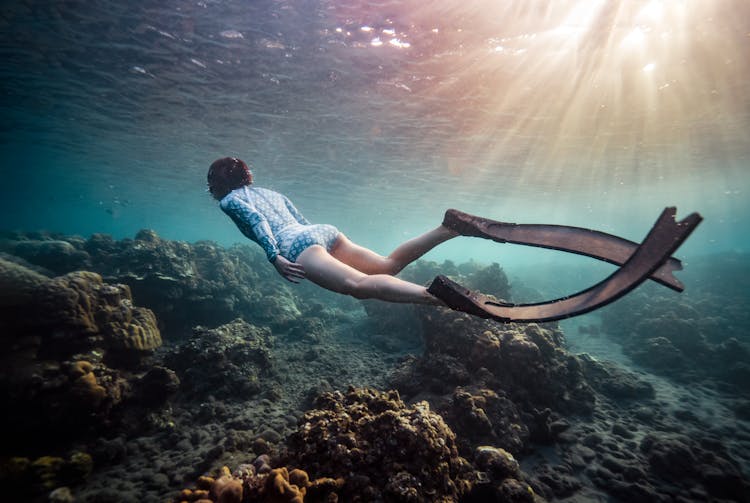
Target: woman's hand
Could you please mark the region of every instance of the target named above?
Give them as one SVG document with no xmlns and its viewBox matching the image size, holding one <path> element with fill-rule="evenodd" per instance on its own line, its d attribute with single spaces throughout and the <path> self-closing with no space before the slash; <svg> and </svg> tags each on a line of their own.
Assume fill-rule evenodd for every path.
<svg viewBox="0 0 750 503">
<path fill-rule="evenodd" d="M 273 264 L 280 275 L 289 281 L 295 283 L 299 283 L 301 279 L 305 279 L 305 272 L 303 267 L 299 264 L 292 262 L 278 254 Z"/>
</svg>

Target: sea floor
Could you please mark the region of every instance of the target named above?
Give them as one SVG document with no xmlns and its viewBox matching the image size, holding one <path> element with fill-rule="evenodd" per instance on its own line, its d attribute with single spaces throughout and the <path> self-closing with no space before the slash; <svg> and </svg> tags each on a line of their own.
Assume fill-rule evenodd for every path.
<svg viewBox="0 0 750 503">
<path fill-rule="evenodd" d="M 1 476 L 12 494 L 28 494 L 27 501 L 133 502 L 179 501 L 179 492 L 226 465 L 231 470 L 264 457 L 273 462 L 305 463 L 304 450 L 314 448 L 302 422 L 318 416 L 349 425 L 344 404 L 366 409 L 367 399 L 401 422 L 426 416 L 439 432 L 412 425 L 404 431 L 444 435 L 437 444 L 446 447 L 456 483 L 487 484 L 482 446 L 490 446 L 521 467 L 509 467 L 478 492 L 513 501 L 750 501 L 750 398 L 746 381 L 749 367 L 746 305 L 723 301 L 723 290 L 706 288 L 706 296 L 661 299 L 647 292 L 633 294 L 609 311 L 549 325 L 502 325 L 444 309 L 365 302 L 323 292 L 311 285 L 290 287 L 279 280 L 253 248 L 171 242 L 144 230 L 133 240 L 13 234 L 0 241 L 0 276 L 11 295 L 0 296 L 8 352 L 4 355 L 1 388 L 6 405 Z M 343 476 L 394 502 L 394 481 L 409 480 L 418 495 L 417 473 L 445 477 L 427 466 L 411 466 L 414 453 L 399 451 L 396 425 L 364 438 L 354 429 L 320 451 L 326 474 L 304 465 L 315 476 Z M 501 286 L 507 299 L 512 289 L 499 266 L 420 262 L 405 272 L 407 279 L 423 283 L 441 271 L 478 290 Z M 375 446 L 401 470 L 386 485 L 353 471 L 359 458 L 340 457 L 353 444 L 359 454 Z M 400 392 L 375 399 L 362 389 Z M 448 484 L 448 499 L 459 499 L 459 486 Z M 742 257 L 723 263 L 745 267 Z M 311 409 L 332 407 L 309 417 Z M 380 422 L 379 411 L 367 412 Z M 707 307 L 714 317 L 700 314 Z"/>
</svg>

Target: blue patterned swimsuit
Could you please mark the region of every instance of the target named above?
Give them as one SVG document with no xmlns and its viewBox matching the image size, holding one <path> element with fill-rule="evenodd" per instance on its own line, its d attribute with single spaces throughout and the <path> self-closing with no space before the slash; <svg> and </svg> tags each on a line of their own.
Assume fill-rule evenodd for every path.
<svg viewBox="0 0 750 503">
<path fill-rule="evenodd" d="M 243 234 L 260 245 L 265 250 L 268 260 L 273 262 L 279 254 L 294 263 L 302 251 L 313 245 L 322 245 L 327 251 L 331 250 L 340 233 L 335 226 L 324 224 L 310 224 L 286 196 L 272 190 L 251 186 L 245 186 L 234 190 L 225 196 L 220 202 L 221 209 L 232 218 Z"/>
</svg>

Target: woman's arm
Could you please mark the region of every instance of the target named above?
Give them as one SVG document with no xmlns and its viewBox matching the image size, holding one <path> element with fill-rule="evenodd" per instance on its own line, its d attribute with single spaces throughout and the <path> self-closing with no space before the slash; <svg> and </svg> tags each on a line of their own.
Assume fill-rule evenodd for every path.
<svg viewBox="0 0 750 503">
<path fill-rule="evenodd" d="M 244 235 L 259 244 L 264 250 L 269 261 L 274 263 L 279 255 L 279 250 L 277 242 L 265 217 L 251 204 L 243 200 L 232 197 L 221 201 L 220 207 L 232 219 Z"/>
</svg>

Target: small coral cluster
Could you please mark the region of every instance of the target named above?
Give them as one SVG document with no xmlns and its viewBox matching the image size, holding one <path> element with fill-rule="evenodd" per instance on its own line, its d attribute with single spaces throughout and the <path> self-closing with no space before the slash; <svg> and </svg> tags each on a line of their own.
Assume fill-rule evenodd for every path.
<svg viewBox="0 0 750 503">
<path fill-rule="evenodd" d="M 216 477 L 204 476 L 199 478 L 194 489 L 183 489 L 176 499 L 176 503 L 190 502 L 203 503 L 238 503 L 247 502 L 270 503 L 299 503 L 308 502 L 335 503 L 338 499 L 337 491 L 343 486 L 343 479 L 322 478 L 311 480 L 305 471 L 298 469 L 290 470 L 286 467 L 272 469 L 268 463 L 268 456 L 260 456 L 251 464 L 243 464 L 233 473 L 226 467 L 222 467 Z"/>
<path fill-rule="evenodd" d="M 82 452 L 73 452 L 66 458 L 54 456 L 44 456 L 34 459 L 23 457 L 12 457 L 0 462 L 0 481 L 4 488 L 4 497 L 17 501 L 30 498 L 37 491 L 48 491 L 78 484 L 85 481 L 93 470 L 93 460 L 89 454 Z"/>
<path fill-rule="evenodd" d="M 289 439 L 289 457 L 291 464 L 304 467 L 313 474 L 323 474 L 346 478 L 342 493 L 346 500 L 373 501 L 385 498 L 418 501 L 449 501 L 466 492 L 470 485 L 470 467 L 458 454 L 455 444 L 455 436 L 438 414 L 432 413 L 426 401 L 407 408 L 395 391 L 381 392 L 364 389 L 351 389 L 345 394 L 338 392 L 324 393 L 316 401 L 316 409 L 307 412 L 301 420 L 299 429 Z"/>
<path fill-rule="evenodd" d="M 321 394 L 316 401 L 316 408 L 306 412 L 299 422 L 298 428 L 287 440 L 285 448 L 273 459 L 264 453 L 251 464 L 240 465 L 232 474 L 224 467 L 216 477 L 199 477 L 195 489 L 185 489 L 176 498 L 176 502 L 227 503 L 256 502 L 320 502 L 353 501 L 466 502 L 495 501 L 532 503 L 541 501 L 525 481 L 517 461 L 505 449 L 489 446 L 479 446 L 474 454 L 475 466 L 459 455 L 454 434 L 439 415 L 431 411 L 426 401 L 407 406 L 394 390 L 383 392 L 365 388 L 350 388 L 346 393 L 328 392 Z"/>
</svg>

